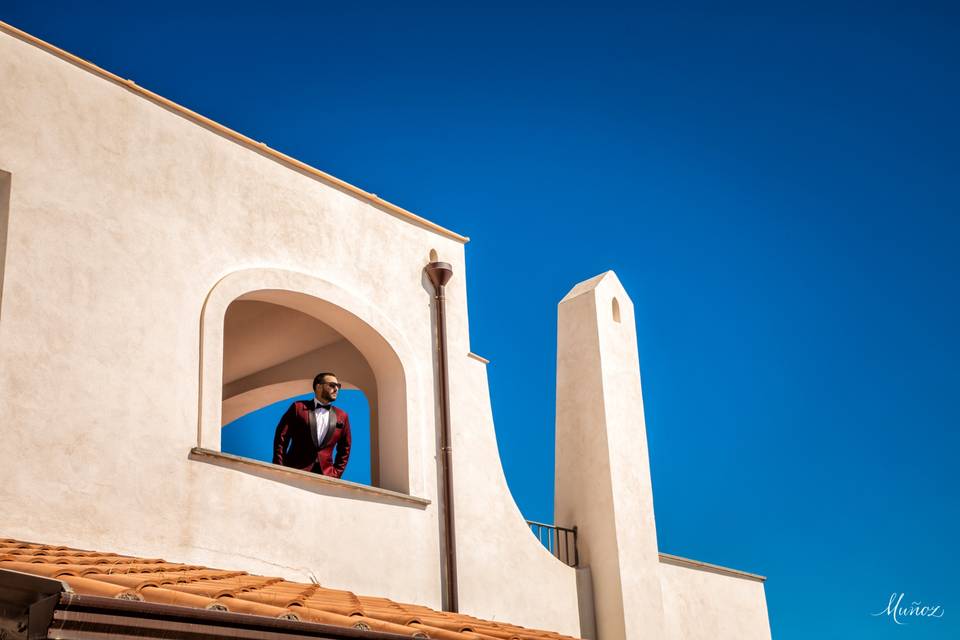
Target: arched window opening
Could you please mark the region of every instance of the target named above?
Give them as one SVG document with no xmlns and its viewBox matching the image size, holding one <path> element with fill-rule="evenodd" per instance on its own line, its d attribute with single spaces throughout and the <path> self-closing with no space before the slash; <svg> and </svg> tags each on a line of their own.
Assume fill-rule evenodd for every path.
<svg viewBox="0 0 960 640">
<path fill-rule="evenodd" d="M 347 389 L 361 391 L 368 407 L 370 485 L 404 495 L 422 491 L 420 468 L 411 463 L 419 461 L 418 442 L 408 439 L 408 364 L 414 362 L 409 345 L 378 307 L 335 284 L 312 275 L 279 269 L 246 269 L 228 274 L 216 283 L 206 297 L 201 313 L 200 398 L 196 456 L 212 455 L 223 465 L 234 459 L 242 466 L 244 457 L 226 454 L 222 446 L 223 427 L 257 410 L 311 392 L 313 376 L 322 371 L 334 371 Z M 272 465 L 252 460 L 248 469 Z M 355 459 L 352 451 L 348 471 Z M 270 478 L 290 477 L 279 474 Z"/>
<path fill-rule="evenodd" d="M 614 322 L 619 323 L 621 322 L 621 318 L 619 302 L 615 296 L 612 300 L 612 315 Z"/>
<path fill-rule="evenodd" d="M 343 387 L 335 404 L 349 414 L 353 442 L 343 479 L 380 486 L 378 403 L 379 395 L 375 373 L 364 354 L 342 334 L 320 318 L 281 304 L 243 297 L 230 303 L 224 316 L 221 430 L 221 451 L 271 463 L 274 431 L 281 416 L 292 401 L 313 397 L 312 380 L 319 371 L 330 371 L 337 375 Z"/>
<path fill-rule="evenodd" d="M 436 250 L 435 249 L 431 249 L 429 253 L 429 262 L 437 262 L 438 260 L 438 254 Z"/>
</svg>

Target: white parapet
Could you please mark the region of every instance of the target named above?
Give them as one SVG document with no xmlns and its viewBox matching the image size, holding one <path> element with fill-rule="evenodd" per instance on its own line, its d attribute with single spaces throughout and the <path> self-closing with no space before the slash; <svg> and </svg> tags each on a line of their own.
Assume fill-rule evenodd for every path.
<svg viewBox="0 0 960 640">
<path fill-rule="evenodd" d="M 591 568 L 598 640 L 665 638 L 658 554 L 633 305 L 615 274 L 610 271 L 576 285 L 559 304 L 558 319 L 555 517 L 557 525 L 577 525 L 581 564 Z"/>
</svg>

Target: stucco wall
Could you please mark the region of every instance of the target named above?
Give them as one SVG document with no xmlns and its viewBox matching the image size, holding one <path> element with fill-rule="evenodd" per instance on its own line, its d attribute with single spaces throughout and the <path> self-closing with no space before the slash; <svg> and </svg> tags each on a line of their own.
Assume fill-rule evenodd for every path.
<svg viewBox="0 0 960 640">
<path fill-rule="evenodd" d="M 674 640 L 769 640 L 771 636 L 763 582 L 749 578 L 723 574 L 714 571 L 661 562 L 660 570 L 666 639 Z"/>
<path fill-rule="evenodd" d="M 448 298 L 461 610 L 474 615 L 577 634 L 575 572 L 549 556 L 528 531 L 507 489 L 497 454 L 484 365 L 467 357 L 469 349 L 463 245 L 456 240 L 401 218 L 328 182 L 287 165 L 8 34 L 0 35 L 0 169 L 12 175 L 0 325 L 0 502 L 6 515 L 2 535 L 247 570 L 299 579 L 313 575 L 326 586 L 440 607 L 436 455 L 437 430 L 430 289 L 421 272 L 431 250 L 454 267 Z M 200 322 L 217 284 L 238 273 L 265 274 L 260 287 L 297 290 L 306 278 L 315 291 L 328 291 L 353 322 L 386 338 L 402 368 L 407 452 L 406 483 L 410 493 L 433 501 L 425 507 L 398 502 L 355 499 L 350 492 L 306 488 L 187 458 L 207 419 L 219 426 L 221 386 L 215 340 L 222 337 L 222 311 Z M 378 394 L 389 397 L 391 380 L 377 380 Z"/>
</svg>

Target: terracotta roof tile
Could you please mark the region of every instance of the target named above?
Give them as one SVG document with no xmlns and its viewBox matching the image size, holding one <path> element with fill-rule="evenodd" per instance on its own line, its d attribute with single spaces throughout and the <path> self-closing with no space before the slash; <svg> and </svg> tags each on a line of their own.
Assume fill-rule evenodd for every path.
<svg viewBox="0 0 960 640">
<path fill-rule="evenodd" d="M 511 640 L 522 637 L 519 634 L 512 630 L 501 626 L 495 627 L 488 624 L 476 624 L 473 630 L 477 632 L 494 638 L 500 640 Z M 527 636 L 532 636 L 531 632 L 527 631 Z"/>
<path fill-rule="evenodd" d="M 297 619 L 302 619 L 289 609 L 250 601 L 232 597 L 221 597 L 217 599 L 227 610 L 236 613 L 240 613 L 278 618 Z"/>
<path fill-rule="evenodd" d="M 302 599 L 299 595 L 295 595 L 279 592 L 271 592 L 264 589 L 237 593 L 235 597 L 246 600 L 285 608 L 302 603 Z"/>
<path fill-rule="evenodd" d="M 146 586 L 159 587 L 165 583 L 162 581 L 150 578 L 150 574 L 95 574 L 95 579 L 113 584 L 135 589 L 139 589 Z"/>
<path fill-rule="evenodd" d="M 365 616 L 351 616 L 350 619 L 357 621 L 353 626 L 357 628 L 400 634 L 416 637 L 425 638 L 430 638 L 429 634 L 423 629 L 398 624 L 376 618 Z"/>
<path fill-rule="evenodd" d="M 303 602 L 301 606 L 307 608 L 329 612 L 345 616 L 362 616 L 364 613 L 361 607 L 347 603 L 325 602 L 311 599 Z"/>
<path fill-rule="evenodd" d="M 215 610 L 227 611 L 227 607 L 217 600 L 187 593 L 168 588 L 147 586 L 140 589 L 139 594 L 144 601 L 159 604 L 163 604 Z"/>
<path fill-rule="evenodd" d="M 169 586 L 178 591 L 204 596 L 211 598 L 218 598 L 228 596 L 232 596 L 237 589 L 221 585 L 213 584 L 214 581 L 208 581 L 204 580 L 195 582 L 181 583 Z"/>
<path fill-rule="evenodd" d="M 294 605 L 289 608 L 294 612 L 298 618 L 304 621 L 341 626 L 357 628 L 359 621 L 359 616 L 347 616 L 332 611 Z"/>
<path fill-rule="evenodd" d="M 138 600 L 142 599 L 136 592 L 136 591 L 120 585 L 111 584 L 100 580 L 87 578 L 76 576 L 61 576 L 59 579 L 69 585 L 73 591 L 87 595 L 93 595 L 105 597 Z"/>
<path fill-rule="evenodd" d="M 412 623 L 421 623 L 422 621 L 418 615 L 398 610 L 393 610 L 381 608 L 364 607 L 363 611 L 365 615 L 393 623 L 403 625 L 409 625 Z"/>
<path fill-rule="evenodd" d="M 475 622 L 465 616 L 458 619 L 454 618 L 441 617 L 430 615 L 429 616 L 421 614 L 419 619 L 424 624 L 439 628 L 457 632 L 470 631 L 475 631 Z"/>
<path fill-rule="evenodd" d="M 400 634 L 412 637 L 440 640 L 572 640 L 568 636 L 475 618 L 468 615 L 437 611 L 421 605 L 397 603 L 387 598 L 357 595 L 349 591 L 325 588 L 316 584 L 294 582 L 275 577 L 256 576 L 240 571 L 228 571 L 177 563 L 32 543 L 0 538 L 0 568 L 62 580 L 77 594 L 146 601 L 153 603 L 289 619 Z"/>
</svg>

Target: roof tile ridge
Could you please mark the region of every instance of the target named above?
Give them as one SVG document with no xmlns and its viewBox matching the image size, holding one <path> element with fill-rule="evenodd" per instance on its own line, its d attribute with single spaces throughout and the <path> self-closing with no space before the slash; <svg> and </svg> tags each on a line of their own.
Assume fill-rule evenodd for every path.
<svg viewBox="0 0 960 640">
<path fill-rule="evenodd" d="M 361 600 L 361 602 L 365 608 L 379 609 L 388 610 L 398 611 L 402 612 L 406 610 L 399 604 L 393 601 L 389 601 L 384 603 L 370 602 L 363 603 Z"/>
<path fill-rule="evenodd" d="M 320 588 L 310 596 L 304 599 L 302 606 L 312 609 L 331 612 L 348 616 L 365 615 L 365 610 L 356 595 L 351 592 L 320 593 L 324 589 Z"/>
<path fill-rule="evenodd" d="M 144 601 L 159 604 L 200 608 L 211 610 L 228 611 L 227 607 L 217 600 L 212 598 L 188 593 L 164 587 L 144 586 L 138 592 Z"/>
<path fill-rule="evenodd" d="M 358 607 L 362 607 L 363 605 L 359 598 L 352 592 L 327 589 L 318 586 L 308 598 L 311 599 L 325 601 L 344 602 L 348 602 L 352 605 Z"/>
<path fill-rule="evenodd" d="M 293 605 L 299 605 L 303 603 L 304 599 L 301 595 L 288 595 L 273 593 L 264 593 L 262 589 L 252 589 L 235 593 L 234 597 L 241 599 L 284 608 L 288 608 Z"/>
<path fill-rule="evenodd" d="M 232 581 L 239 584 L 238 578 L 240 578 L 247 574 L 240 573 L 229 575 L 220 574 L 214 575 L 210 575 L 209 572 L 201 575 L 197 576 L 197 580 L 202 580 L 206 582 L 223 582 Z"/>
<path fill-rule="evenodd" d="M 439 640 L 496 640 L 498 639 L 469 631 L 460 632 L 420 623 L 412 623 L 414 627 L 422 629 L 432 638 Z"/>
<path fill-rule="evenodd" d="M 46 577 L 55 578 L 62 576 L 83 576 L 92 573 L 97 573 L 95 567 L 88 565 L 80 565 L 37 563 L 32 563 L 12 561 L 2 561 L 0 564 L 0 569 L 7 569 Z"/>
<path fill-rule="evenodd" d="M 109 565 L 121 565 L 140 564 L 137 559 L 131 558 L 109 557 L 96 557 L 98 564 Z"/>
<path fill-rule="evenodd" d="M 226 596 L 232 597 L 239 589 L 233 588 L 229 588 L 218 585 L 209 584 L 206 580 L 187 583 L 177 583 L 169 585 L 168 588 L 178 591 L 207 597 L 217 599 Z"/>
<path fill-rule="evenodd" d="M 415 614 L 407 613 L 400 610 L 393 610 L 368 607 L 364 607 L 364 616 L 381 620 L 401 625 L 422 624 L 421 617 Z"/>
<path fill-rule="evenodd" d="M 462 634 L 470 638 L 474 638 L 476 640 L 501 640 L 501 639 L 482 632 L 483 631 L 466 631 Z"/>
<path fill-rule="evenodd" d="M 246 581 L 241 579 L 245 577 L 244 575 L 230 577 L 226 576 L 221 576 L 200 581 L 198 583 L 202 582 L 202 586 L 213 586 L 227 588 L 237 593 L 246 592 L 269 585 L 272 581 L 280 579 L 270 578 L 264 578 L 256 576 L 249 576 L 250 578 L 259 579 L 261 581 Z"/>
<path fill-rule="evenodd" d="M 158 587 L 166 583 L 155 578 L 143 577 L 143 574 L 88 574 L 87 577 L 110 583 L 133 588 L 138 590 L 145 586 L 154 586 Z"/>
<path fill-rule="evenodd" d="M 292 612 L 300 619 L 305 621 L 323 624 L 329 624 L 343 627 L 363 629 L 365 625 L 360 615 L 347 615 L 340 613 L 303 605 L 291 605 L 288 609 Z"/>
<path fill-rule="evenodd" d="M 284 598 L 292 599 L 290 601 L 302 602 L 306 600 L 311 596 L 315 589 L 315 585 L 283 581 L 277 583 L 267 584 L 252 587 L 246 592 L 253 595 L 257 595 L 265 597 Z"/>
<path fill-rule="evenodd" d="M 71 591 L 84 595 L 89 595 L 128 600 L 142 600 L 142 597 L 133 589 L 86 577 L 67 575 L 57 577 L 57 578 L 67 585 Z"/>
<path fill-rule="evenodd" d="M 5 554 L 0 557 L 0 561 L 20 562 L 34 564 L 49 564 L 44 557 L 30 554 Z"/>
<path fill-rule="evenodd" d="M 516 629 L 508 628 L 505 626 L 495 628 L 485 624 L 478 624 L 475 628 L 475 632 L 496 638 L 498 640 L 525 640 L 525 636 Z"/>
<path fill-rule="evenodd" d="M 34 558 L 33 562 L 45 562 L 49 564 L 64 564 L 87 565 L 92 565 L 97 564 L 98 560 L 87 556 L 79 556 L 57 555 L 55 556 L 24 556 Z"/>
<path fill-rule="evenodd" d="M 226 572 L 230 575 L 225 575 L 217 570 L 201 569 L 196 569 L 196 571 L 202 571 L 200 575 L 183 576 L 186 578 L 191 578 L 185 581 L 185 583 L 212 582 L 219 581 L 225 579 L 238 577 L 245 574 L 245 572 Z"/>
<path fill-rule="evenodd" d="M 302 619 L 289 609 L 237 598 L 227 595 L 216 598 L 228 611 L 235 613 L 241 613 L 285 619 L 299 620 Z"/>
<path fill-rule="evenodd" d="M 351 620 L 355 620 L 354 628 L 400 634 L 414 637 L 415 638 L 429 638 L 430 636 L 423 630 L 417 627 L 398 624 L 373 617 L 367 616 L 351 616 Z"/>
<path fill-rule="evenodd" d="M 474 631 L 475 623 L 465 617 L 451 618 L 442 618 L 438 616 L 424 615 L 420 615 L 421 622 L 425 625 L 459 633 L 465 631 Z"/>
<path fill-rule="evenodd" d="M 296 592 L 301 594 L 305 598 L 310 597 L 315 593 L 317 588 L 316 585 L 312 585 L 296 583 L 281 582 L 263 587 L 277 591 L 288 592 Z"/>
<path fill-rule="evenodd" d="M 268 576 L 261 576 L 253 574 L 242 574 L 233 578 L 225 577 L 224 580 L 236 579 L 242 583 L 260 586 L 268 586 L 284 582 L 283 578 Z"/>
</svg>

